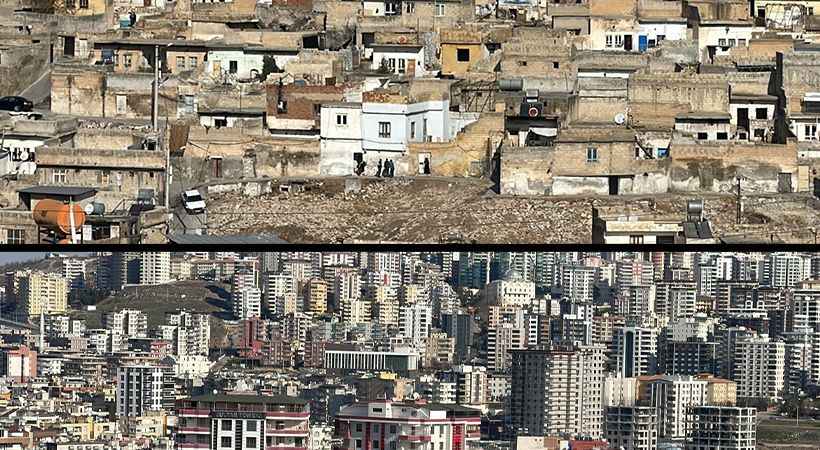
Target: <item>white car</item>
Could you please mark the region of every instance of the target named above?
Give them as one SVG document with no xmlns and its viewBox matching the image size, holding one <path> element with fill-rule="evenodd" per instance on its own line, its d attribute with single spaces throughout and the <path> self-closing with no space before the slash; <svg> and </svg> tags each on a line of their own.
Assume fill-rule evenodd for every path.
<svg viewBox="0 0 820 450">
<path fill-rule="evenodd" d="M 182 199 L 185 210 L 190 214 L 199 214 L 204 212 L 206 207 L 205 202 L 198 190 L 190 190 L 182 192 Z"/>
</svg>

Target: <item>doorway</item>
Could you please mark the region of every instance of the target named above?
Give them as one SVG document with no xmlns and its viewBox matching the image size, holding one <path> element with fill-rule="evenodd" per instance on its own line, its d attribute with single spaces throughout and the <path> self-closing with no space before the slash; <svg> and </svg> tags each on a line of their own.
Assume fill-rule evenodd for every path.
<svg viewBox="0 0 820 450">
<path fill-rule="evenodd" d="M 421 175 L 430 175 L 431 171 L 431 163 L 432 165 L 431 153 L 427 152 L 423 153 L 419 153 L 418 158 L 418 173 Z"/>
<path fill-rule="evenodd" d="M 608 176 L 609 188 L 609 195 L 618 195 L 619 185 L 619 177 L 615 176 L 610 176 L 609 178 Z"/>
<path fill-rule="evenodd" d="M 624 36 L 624 50 L 628 51 L 632 51 L 632 35 L 628 34 L 627 34 L 625 35 Z"/>
</svg>

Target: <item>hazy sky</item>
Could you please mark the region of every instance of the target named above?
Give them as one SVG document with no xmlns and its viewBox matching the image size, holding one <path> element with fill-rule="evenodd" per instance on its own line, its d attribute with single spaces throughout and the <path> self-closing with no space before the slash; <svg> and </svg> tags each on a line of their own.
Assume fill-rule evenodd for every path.
<svg viewBox="0 0 820 450">
<path fill-rule="evenodd" d="M 22 261 L 36 259 L 41 259 L 50 252 L 4 252 L 0 251 L 0 264 L 4 264 L 12 262 Z M 73 254 L 77 255 L 84 254 L 87 252 L 71 252 L 67 254 Z"/>
</svg>

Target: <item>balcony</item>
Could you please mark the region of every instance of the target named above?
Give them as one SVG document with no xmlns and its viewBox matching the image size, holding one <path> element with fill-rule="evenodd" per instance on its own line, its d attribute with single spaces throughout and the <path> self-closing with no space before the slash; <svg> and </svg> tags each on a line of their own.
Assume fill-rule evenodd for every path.
<svg viewBox="0 0 820 450">
<path fill-rule="evenodd" d="M 272 436 L 303 436 L 309 434 L 309 430 L 305 429 L 267 429 L 267 433 Z"/>
<path fill-rule="evenodd" d="M 305 419 L 309 418 L 310 414 L 309 412 L 300 411 L 298 412 L 276 411 L 266 411 L 266 418 L 271 419 Z"/>
<path fill-rule="evenodd" d="M 210 428 L 208 427 L 194 426 L 188 426 L 184 427 L 180 427 L 178 430 L 179 433 L 202 433 L 209 434 L 210 432 Z"/>
<path fill-rule="evenodd" d="M 182 442 L 178 443 L 178 445 L 179 450 L 188 449 L 208 449 L 210 445 L 211 444 L 205 443 L 194 443 Z"/>
<path fill-rule="evenodd" d="M 180 417 L 210 417 L 210 411 L 206 409 L 180 409 L 178 413 Z"/>
<path fill-rule="evenodd" d="M 430 442 L 431 440 L 431 436 L 429 435 L 400 435 L 398 439 L 402 441 L 415 442 Z"/>
</svg>

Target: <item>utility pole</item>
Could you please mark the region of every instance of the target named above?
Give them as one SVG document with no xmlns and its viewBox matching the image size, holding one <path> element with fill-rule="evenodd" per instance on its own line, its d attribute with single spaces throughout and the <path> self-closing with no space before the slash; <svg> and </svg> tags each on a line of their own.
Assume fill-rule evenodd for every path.
<svg viewBox="0 0 820 450">
<path fill-rule="evenodd" d="M 741 221 L 741 208 L 742 210 L 741 201 L 741 176 L 736 176 L 737 182 L 736 205 L 736 224 L 740 225 Z"/>
<path fill-rule="evenodd" d="M 159 75 L 159 45 L 155 45 L 154 72 L 153 92 L 152 105 L 152 129 L 154 133 L 158 133 L 158 107 Z"/>
</svg>

